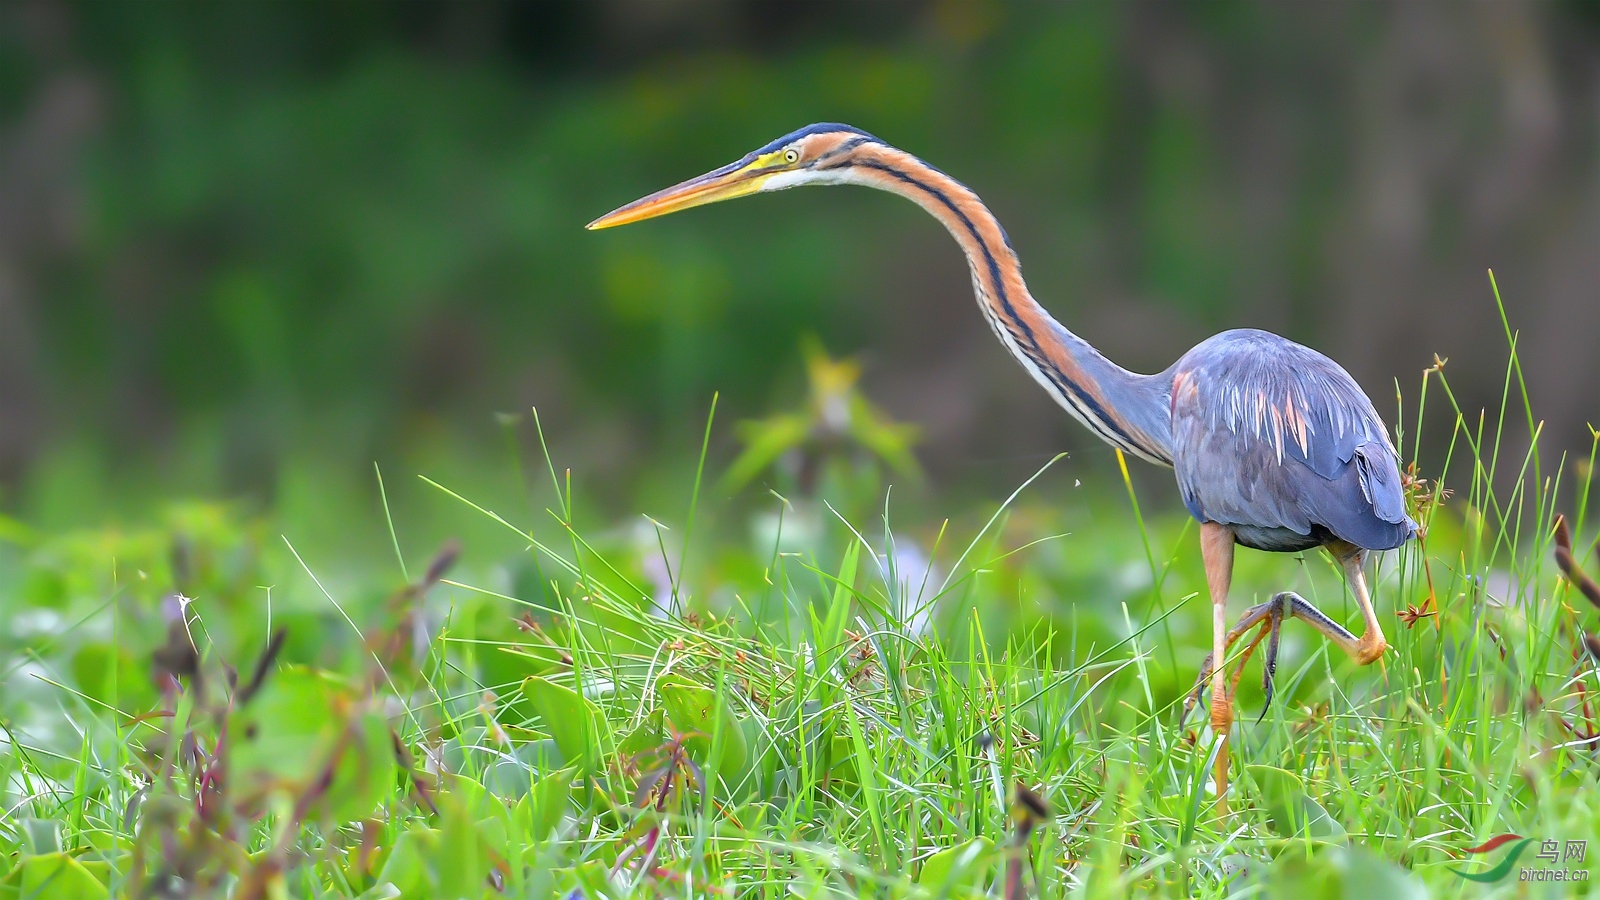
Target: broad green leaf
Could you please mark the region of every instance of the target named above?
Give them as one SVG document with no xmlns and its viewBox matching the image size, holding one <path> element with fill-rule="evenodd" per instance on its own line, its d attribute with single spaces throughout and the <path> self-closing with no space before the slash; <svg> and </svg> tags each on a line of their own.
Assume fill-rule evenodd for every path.
<svg viewBox="0 0 1600 900">
<path fill-rule="evenodd" d="M 443 803 L 459 806 L 476 826 L 481 844 L 502 858 L 509 858 L 511 849 L 509 842 L 510 829 L 513 821 L 513 811 L 506 800 L 489 790 L 488 786 L 464 775 L 458 775 L 447 779 L 449 793 Z"/>
<path fill-rule="evenodd" d="M 726 696 L 719 697 L 714 689 L 693 683 L 676 676 L 667 676 L 657 684 L 667 715 L 680 732 L 696 732 L 705 736 L 695 742 L 703 742 L 708 751 L 715 746 L 720 748 L 716 768 L 721 777 L 731 780 L 744 771 L 749 755 L 745 736 L 726 701 Z"/>
<path fill-rule="evenodd" d="M 1428 900 L 1428 891 L 1419 878 L 1393 861 L 1382 858 L 1360 846 L 1328 848 L 1329 863 L 1343 878 L 1345 900 L 1373 900 L 1380 897 L 1389 900 Z"/>
<path fill-rule="evenodd" d="M 313 812 L 343 822 L 367 815 L 393 790 L 397 765 L 387 724 L 380 714 L 364 709 L 341 684 L 323 675 L 301 667 L 288 667 L 271 675 L 258 695 L 230 716 L 228 725 L 229 773 L 249 796 L 281 790 L 298 796 L 313 788 L 321 793 Z M 331 767 L 332 779 L 323 783 Z"/>
<path fill-rule="evenodd" d="M 1264 890 L 1257 896 L 1323 898 L 1328 900 L 1428 900 L 1428 892 L 1419 879 L 1395 863 L 1360 847 L 1333 845 L 1320 847 L 1310 855 L 1291 852 L 1282 854 L 1266 874 Z"/>
<path fill-rule="evenodd" d="M 308 781 L 318 766 L 324 764 L 321 751 L 332 741 L 336 729 L 329 720 L 331 711 L 331 685 L 314 673 L 301 667 L 288 667 L 270 675 L 260 692 L 247 704 L 232 715 L 228 725 L 230 775 L 249 785 L 276 780 L 297 783 Z"/>
<path fill-rule="evenodd" d="M 547 772 L 568 766 L 568 761 L 557 743 L 551 738 L 545 737 L 525 743 L 514 751 L 514 755 L 522 765 L 536 772 Z"/>
<path fill-rule="evenodd" d="M 132 852 L 135 843 L 130 837 L 98 829 L 91 829 L 80 834 L 79 838 L 103 857 L 123 856 Z"/>
<path fill-rule="evenodd" d="M 564 898 L 575 896 L 589 898 L 603 898 L 611 896 L 611 888 L 606 865 L 600 861 L 591 859 L 574 867 L 558 869 L 555 874 L 559 895 Z"/>
<path fill-rule="evenodd" d="M 442 812 L 439 846 L 432 859 L 438 876 L 438 897 L 453 900 L 460 897 L 475 900 L 483 896 L 490 866 L 486 843 L 472 810 L 463 797 L 444 795 L 437 800 Z"/>
<path fill-rule="evenodd" d="M 735 430 L 746 446 L 729 468 L 720 484 L 720 490 L 728 493 L 737 492 L 786 453 L 804 443 L 809 433 L 809 422 L 802 415 L 781 413 L 764 420 L 740 422 Z"/>
<path fill-rule="evenodd" d="M 530 676 L 522 683 L 522 691 L 539 715 L 566 760 L 576 764 L 582 773 L 591 774 L 600 770 L 604 747 L 611 742 L 609 724 L 597 706 L 571 689 L 538 676 Z"/>
<path fill-rule="evenodd" d="M 352 888 L 359 888 L 363 886 L 373 886 L 373 880 L 381 869 L 382 864 L 386 861 L 385 848 L 372 846 L 366 842 L 350 844 L 335 854 L 330 854 L 330 858 L 336 860 L 346 880 Z"/>
<path fill-rule="evenodd" d="M 641 753 L 651 750 L 662 745 L 666 740 L 664 724 L 664 713 L 660 708 L 651 712 L 638 726 L 620 741 L 618 748 L 619 758 L 626 761 Z"/>
<path fill-rule="evenodd" d="M 391 884 L 398 888 L 403 897 L 429 897 L 436 879 L 430 877 L 429 860 L 439 843 L 439 832 L 433 829 L 413 828 L 400 834 L 377 877 L 378 882 Z"/>
<path fill-rule="evenodd" d="M 29 817 L 19 820 L 18 829 L 22 838 L 21 852 L 25 856 L 58 854 L 64 849 L 59 824 L 53 821 Z"/>
<path fill-rule="evenodd" d="M 93 900 L 110 897 L 108 888 L 74 858 L 60 852 L 27 857 L 20 862 L 20 897 L 30 900 Z"/>
<path fill-rule="evenodd" d="M 1308 795 L 1299 776 L 1280 768 L 1252 764 L 1247 770 L 1261 790 L 1274 830 L 1283 837 L 1305 837 L 1318 841 L 1332 843 L 1343 842 L 1347 837 L 1345 830 L 1317 801 Z"/>
<path fill-rule="evenodd" d="M 574 768 L 567 768 L 546 774 L 535 783 L 532 790 L 519 802 L 515 811 L 516 818 L 527 833 L 527 837 L 534 841 L 545 841 L 559 824 L 568 808 L 572 783 L 578 771 Z"/>
<path fill-rule="evenodd" d="M 72 655 L 71 668 L 76 686 L 88 696 L 124 710 L 146 708 L 158 698 L 148 675 L 148 662 L 135 657 L 126 647 L 108 642 L 87 642 Z"/>
<path fill-rule="evenodd" d="M 109 886 L 112 877 L 113 869 L 111 861 L 101 859 L 95 859 L 77 858 L 80 865 L 101 883 Z"/>
<path fill-rule="evenodd" d="M 860 779 L 855 747 L 850 736 L 845 734 L 834 733 L 829 740 L 828 746 L 829 756 L 829 764 L 822 776 L 831 784 L 839 784 L 851 788 L 859 787 Z"/>
<path fill-rule="evenodd" d="M 393 738 L 387 722 L 379 713 L 368 711 L 356 716 L 346 723 L 348 742 L 341 749 L 334 777 L 319 808 L 323 816 L 335 821 L 352 821 L 366 816 L 381 805 L 395 789 L 398 764 L 394 756 Z"/>
<path fill-rule="evenodd" d="M 823 462 L 852 460 L 859 455 L 872 455 L 910 476 L 918 471 L 911 449 L 917 438 L 918 428 L 893 422 L 861 395 L 859 386 L 860 366 L 854 360 L 831 358 L 818 341 L 807 340 L 804 350 L 809 387 L 807 402 L 800 411 L 778 413 L 765 419 L 738 423 L 736 430 L 745 447 L 722 481 L 722 490 L 731 491 L 741 488 L 788 453 L 800 450 Z"/>
<path fill-rule="evenodd" d="M 953 894 L 961 890 L 975 890 L 981 886 L 988 865 L 993 844 L 989 839 L 980 836 L 937 852 L 924 861 L 917 880 L 917 884 L 935 891 L 943 889 Z"/>
</svg>

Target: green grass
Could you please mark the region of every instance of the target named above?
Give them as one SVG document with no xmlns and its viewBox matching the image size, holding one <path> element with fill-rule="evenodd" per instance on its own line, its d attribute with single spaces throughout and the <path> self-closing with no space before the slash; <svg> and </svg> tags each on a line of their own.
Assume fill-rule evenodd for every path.
<svg viewBox="0 0 1600 900">
<path fill-rule="evenodd" d="M 1596 614 L 1553 567 L 1552 521 L 1565 508 L 1583 537 L 1594 458 L 1543 458 L 1512 353 L 1504 408 L 1483 415 L 1456 409 L 1442 368 L 1404 396 L 1403 454 L 1448 460 L 1414 495 L 1427 536 L 1378 562 L 1373 589 L 1392 649 L 1380 666 L 1357 668 L 1296 622 L 1286 623 L 1277 699 L 1262 713 L 1258 661 L 1241 679 L 1230 816 L 1217 817 L 1207 775 L 1214 743 L 1200 716 L 1180 728 L 1180 703 L 1210 642 L 1194 525 L 1179 515 L 1140 515 L 1167 500 L 1106 491 L 1092 499 L 1094 528 L 1054 502 L 1052 468 L 1003 503 L 934 523 L 899 521 L 889 497 L 759 498 L 708 523 L 705 449 L 684 510 L 637 527 L 577 522 L 570 475 L 546 454 L 548 508 L 518 516 L 522 497 L 486 497 L 427 480 L 384 486 L 380 526 L 396 554 L 392 569 L 343 571 L 329 546 L 305 546 L 230 508 L 179 504 L 149 528 L 38 535 L 3 521 L 5 612 L 0 897 L 90 897 L 98 891 L 277 897 L 495 896 L 1002 896 L 1015 873 L 1029 896 L 1565 896 L 1573 885 L 1478 884 L 1451 871 L 1486 872 L 1507 850 L 1469 859 L 1463 850 L 1506 831 L 1537 839 L 1518 864 L 1544 869 L 1539 840 L 1600 842 L 1595 663 L 1579 647 Z M 453 551 L 404 554 L 410 522 L 387 515 L 389 496 L 427 492 L 526 549 L 455 568 Z M 1352 627 L 1360 621 L 1328 559 L 1240 553 L 1232 609 L 1292 588 Z M 1019 814 L 1018 784 L 1044 799 L 1047 815 Z M 828 501 L 882 512 L 846 521 Z M 286 635 L 264 665 L 256 664 L 278 629 Z M 1432 611 L 1408 625 L 1394 612 Z"/>
</svg>

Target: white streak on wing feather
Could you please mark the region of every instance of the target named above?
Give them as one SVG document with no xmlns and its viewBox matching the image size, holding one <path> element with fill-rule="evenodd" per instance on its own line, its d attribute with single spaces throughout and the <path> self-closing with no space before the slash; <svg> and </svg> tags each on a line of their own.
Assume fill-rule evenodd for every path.
<svg viewBox="0 0 1600 900">
<path fill-rule="evenodd" d="M 1226 394 L 1226 403 L 1217 405 L 1213 412 L 1213 424 L 1223 424 L 1234 434 L 1247 434 L 1272 446 L 1278 463 L 1283 464 L 1286 432 L 1303 455 L 1309 454 L 1312 439 L 1317 433 L 1316 420 L 1307 398 L 1309 392 L 1332 398 L 1342 393 L 1320 372 L 1303 370 L 1298 373 L 1302 383 L 1291 383 L 1284 388 L 1284 406 L 1280 408 L 1268 401 L 1267 389 L 1271 380 L 1263 369 L 1247 371 L 1244 379 L 1238 382 L 1220 384 L 1219 389 Z M 1339 403 L 1329 403 L 1324 410 L 1333 433 L 1329 437 L 1338 442 L 1351 428 L 1350 411 Z"/>
</svg>

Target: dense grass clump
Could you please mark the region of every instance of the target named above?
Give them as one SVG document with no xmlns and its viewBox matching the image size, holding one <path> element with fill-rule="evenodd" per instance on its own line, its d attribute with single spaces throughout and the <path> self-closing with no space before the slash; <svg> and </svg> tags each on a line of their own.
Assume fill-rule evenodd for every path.
<svg viewBox="0 0 1600 900">
<path fill-rule="evenodd" d="M 1378 562 L 1374 589 L 1393 649 L 1380 666 L 1360 669 L 1290 622 L 1274 701 L 1263 708 L 1256 667 L 1240 679 L 1231 813 L 1218 817 L 1207 773 L 1216 742 L 1201 719 L 1180 722 L 1181 703 L 1208 644 L 1208 607 L 1191 523 L 1177 515 L 1145 519 L 1113 494 L 1094 502 L 1131 527 L 1077 534 L 1029 484 L 996 508 L 932 528 L 901 525 L 871 479 L 820 476 L 795 500 L 773 495 L 754 519 L 758 550 L 726 528 L 695 528 L 695 504 L 675 524 L 616 530 L 579 528 L 570 483 L 551 464 L 549 517 L 526 523 L 440 484 L 421 485 L 511 534 L 527 551 L 503 566 L 458 566 L 455 546 L 399 563 L 399 590 L 373 589 L 380 576 L 329 581 L 312 564 L 323 552 L 279 542 L 262 523 L 217 506 L 181 505 L 148 530 L 34 535 L 12 523 L 6 550 L 0 897 L 187 896 L 279 897 L 964 896 L 1475 896 L 1587 890 L 1587 884 L 1520 883 L 1519 869 L 1591 871 L 1569 848 L 1600 839 L 1599 728 L 1592 609 L 1580 588 L 1593 530 L 1585 519 L 1594 454 L 1543 470 L 1531 411 L 1524 453 L 1509 455 L 1521 414 L 1466 415 L 1454 408 L 1441 365 L 1425 374 L 1419 399 L 1445 391 L 1447 460 L 1434 479 L 1410 473 L 1411 500 L 1425 536 Z M 1241 555 L 1234 605 L 1292 588 L 1350 623 L 1336 567 L 1315 555 Z M 1407 457 L 1423 456 L 1421 401 L 1400 444 Z M 1556 566 L 1557 509 L 1575 510 L 1561 565 Z M 1504 832 L 1534 843 L 1469 854 Z M 1508 852 L 1522 854 L 1503 881 L 1482 880 Z M 870 498 L 829 496 L 839 484 L 870 485 Z M 407 523 L 387 521 L 398 554 Z M 870 500 L 882 513 L 847 518 Z"/>
</svg>

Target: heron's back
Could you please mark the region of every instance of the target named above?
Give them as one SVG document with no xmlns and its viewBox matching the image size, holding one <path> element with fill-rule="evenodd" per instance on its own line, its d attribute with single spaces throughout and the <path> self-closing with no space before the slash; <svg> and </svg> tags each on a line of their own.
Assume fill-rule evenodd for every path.
<svg viewBox="0 0 1600 900">
<path fill-rule="evenodd" d="M 1189 350 L 1171 369 L 1174 468 L 1186 507 L 1198 519 L 1232 526 L 1241 543 L 1266 550 L 1291 551 L 1307 549 L 1336 538 L 1373 551 L 1398 547 L 1415 533 L 1416 525 L 1406 513 L 1397 455 L 1369 398 L 1342 367 L 1321 353 L 1268 332 L 1246 329 L 1220 333 Z"/>
</svg>

